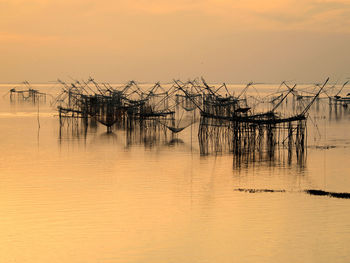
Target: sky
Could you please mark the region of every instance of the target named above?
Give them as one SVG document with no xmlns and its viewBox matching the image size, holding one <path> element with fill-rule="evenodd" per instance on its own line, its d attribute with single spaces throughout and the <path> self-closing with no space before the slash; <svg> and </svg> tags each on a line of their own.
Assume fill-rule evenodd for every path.
<svg viewBox="0 0 350 263">
<path fill-rule="evenodd" d="M 0 82 L 19 82 L 26 80 L 33 82 L 45 82 L 70 78 L 80 79 L 92 76 L 101 81 L 115 82 L 125 82 L 132 79 L 142 82 L 170 82 L 173 78 L 188 79 L 203 76 L 210 82 L 242 83 L 250 81 L 259 82 L 278 82 L 285 80 L 299 82 L 320 82 L 329 76 L 334 80 L 345 80 L 350 77 L 350 0 L 213 0 L 133 0 L 0 0 Z"/>
</svg>

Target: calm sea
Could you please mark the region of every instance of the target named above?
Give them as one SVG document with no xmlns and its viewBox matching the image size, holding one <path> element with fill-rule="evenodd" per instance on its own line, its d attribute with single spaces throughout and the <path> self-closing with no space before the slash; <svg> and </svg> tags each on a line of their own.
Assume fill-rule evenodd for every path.
<svg viewBox="0 0 350 263">
<path fill-rule="evenodd" d="M 279 152 L 273 160 L 262 159 L 237 165 L 230 153 L 213 153 L 206 156 L 201 155 L 197 137 L 198 123 L 187 128 L 174 138 L 150 138 L 146 140 L 137 135 L 131 136 L 121 129 L 115 129 L 110 135 L 102 125 L 92 125 L 83 132 L 73 124 L 60 128 L 55 106 L 49 104 L 53 99 L 48 95 L 46 103 L 37 104 L 25 103 L 10 103 L 8 90 L 15 85 L 1 84 L 0 92 L 0 262 L 42 263 L 46 262 L 95 263 L 158 263 L 171 262 L 175 263 L 288 262 L 350 262 L 350 200 L 305 194 L 304 189 L 318 189 L 335 192 L 350 192 L 350 108 L 330 106 L 327 99 L 321 100 L 311 108 L 308 124 L 308 145 L 305 158 L 301 163 L 294 159 L 288 160 L 284 151 Z M 59 91 L 57 87 L 42 84 L 32 86 L 55 97 Z M 260 192 L 254 193 L 235 191 L 237 188 L 282 190 L 286 192 Z"/>
</svg>

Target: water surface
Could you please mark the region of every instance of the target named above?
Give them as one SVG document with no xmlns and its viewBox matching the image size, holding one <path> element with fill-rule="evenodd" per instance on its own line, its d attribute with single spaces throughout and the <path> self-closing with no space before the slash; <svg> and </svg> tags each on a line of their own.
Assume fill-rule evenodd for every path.
<svg viewBox="0 0 350 263">
<path fill-rule="evenodd" d="M 109 135 L 103 126 L 89 127 L 86 133 L 68 127 L 60 133 L 59 122 L 54 108 L 48 103 L 36 105 L 25 103 L 10 104 L 7 96 L 3 97 L 12 85 L 0 85 L 0 135 L 0 262 L 73 262 L 95 263 L 128 262 L 189 262 L 349 262 L 350 224 L 350 200 L 308 195 L 302 191 L 308 189 L 319 189 L 337 192 L 350 192 L 349 162 L 350 158 L 349 109 L 341 107 L 330 108 L 327 100 L 322 100 L 317 107 L 313 106 L 308 124 L 308 146 L 305 161 L 301 165 L 294 158 L 290 163 L 284 150 L 273 160 L 262 159 L 255 162 L 247 162 L 237 166 L 232 155 L 227 152 L 202 156 L 200 152 L 195 125 L 181 132 L 175 140 L 145 142 L 127 139 L 126 131 L 116 129 Z M 283 192 L 268 192 L 254 193 L 233 191 L 238 188 L 286 190 Z M 48 85 L 36 85 L 35 88 L 54 94 L 58 91 Z"/>
</svg>

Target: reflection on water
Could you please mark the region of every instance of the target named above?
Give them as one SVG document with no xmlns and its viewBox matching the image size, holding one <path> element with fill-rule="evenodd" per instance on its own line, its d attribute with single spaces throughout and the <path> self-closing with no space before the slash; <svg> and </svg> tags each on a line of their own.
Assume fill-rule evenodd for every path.
<svg viewBox="0 0 350 263">
<path fill-rule="evenodd" d="M 349 109 L 340 105 L 329 105 L 329 99 L 322 99 L 311 110 L 307 126 L 307 147 L 301 153 L 294 147 L 289 150 L 288 145 L 277 144 L 271 148 L 233 154 L 227 140 L 213 138 L 213 146 L 204 154 L 198 135 L 199 123 L 190 126 L 179 133 L 174 134 L 161 123 L 134 123 L 134 130 L 114 126 L 110 134 L 92 118 L 86 123 L 83 119 L 69 120 L 60 126 L 57 112 L 48 105 L 40 105 L 40 129 L 37 122 L 37 108 L 26 104 L 9 105 L 9 99 L 4 97 L 0 106 L 0 127 L 2 134 L 0 160 L 0 262 L 192 262 L 341 262 L 349 262 L 350 256 L 346 245 L 350 242 L 350 227 L 349 200 L 345 198 L 332 198 L 331 194 L 350 193 L 350 183 L 348 161 L 350 156 L 349 121 Z M 324 191 L 325 195 L 308 195 L 305 190 L 318 189 Z M 275 190 L 253 194 L 234 189 Z M 46 93 L 53 92 L 48 86 L 33 87 Z M 286 110 L 294 104 L 290 100 L 283 105 Z M 10 87 L 1 87 L 1 95 L 6 93 Z"/>
</svg>

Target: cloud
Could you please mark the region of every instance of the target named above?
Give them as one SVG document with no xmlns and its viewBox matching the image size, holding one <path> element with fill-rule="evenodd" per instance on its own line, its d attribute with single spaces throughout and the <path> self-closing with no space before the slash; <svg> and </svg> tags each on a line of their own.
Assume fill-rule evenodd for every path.
<svg viewBox="0 0 350 263">
<path fill-rule="evenodd" d="M 284 0 L 182 0 L 175 1 L 165 0 L 103 0 L 0 0 L 0 50 L 4 57 L 0 72 L 9 79 L 22 78 L 23 74 L 46 78 L 42 71 L 52 76 L 60 72 L 100 72 L 101 76 L 115 76 L 115 71 L 127 78 L 155 78 L 177 74 L 185 76 L 207 74 L 219 79 L 233 76 L 233 71 L 241 78 L 259 78 L 264 79 L 266 74 L 296 77 L 299 71 L 306 75 L 313 73 L 315 77 L 321 72 L 346 72 L 349 58 L 345 50 L 350 36 L 350 18 L 348 1 Z M 319 57 L 328 57 L 327 63 L 315 63 Z"/>
<path fill-rule="evenodd" d="M 201 20 L 212 19 L 213 25 L 222 30 L 271 30 L 275 31 L 284 30 L 342 32 L 350 33 L 350 3 L 346 0 L 302 0 L 267 0 L 263 1 L 257 0 L 179 0 L 175 1 L 165 0 L 107 0 L 103 1 L 83 0 L 1 0 L 0 5 L 0 14 L 2 18 L 0 22 L 0 31 L 11 33 L 23 31 L 37 33 L 47 33 L 51 31 L 79 34 L 88 32 L 88 25 L 93 31 L 97 27 L 102 28 L 121 27 L 120 24 L 126 21 L 145 21 L 158 19 L 160 23 L 176 18 L 181 21 L 185 16 L 190 24 L 193 19 Z"/>
<path fill-rule="evenodd" d="M 280 26 L 289 29 L 300 30 L 305 29 L 305 30 L 328 31 L 334 32 L 334 31 L 347 31 L 350 29 L 345 26 L 341 26 L 348 24 L 350 20 L 349 11 L 350 13 L 350 4 L 344 2 L 328 1 L 305 1 L 301 2 L 295 2 L 292 6 L 292 2 L 288 7 L 278 10 L 261 12 L 257 12 L 258 15 L 269 20 L 273 21 Z"/>
</svg>

